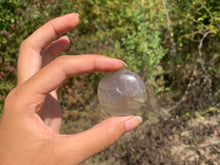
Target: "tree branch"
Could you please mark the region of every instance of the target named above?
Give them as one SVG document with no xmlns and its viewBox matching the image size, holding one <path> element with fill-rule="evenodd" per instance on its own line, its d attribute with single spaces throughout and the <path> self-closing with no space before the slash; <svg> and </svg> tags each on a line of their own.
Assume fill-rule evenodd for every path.
<svg viewBox="0 0 220 165">
<path fill-rule="evenodd" d="M 209 33 L 211 33 L 211 31 L 207 31 L 203 36 L 201 40 L 200 41 L 198 49 L 199 53 L 199 60 L 197 60 L 197 64 L 195 65 L 194 69 L 192 73 L 192 75 L 188 84 L 186 90 L 183 95 L 181 99 L 173 106 L 166 111 L 169 112 L 175 110 L 184 100 L 185 102 L 186 96 L 188 93 L 193 82 L 194 72 L 197 70 L 198 66 L 197 67 L 198 62 L 202 67 L 202 69 L 204 73 L 206 78 L 209 82 L 210 88 L 211 86 L 211 82 L 212 82 L 207 75 L 207 72 L 204 65 L 204 60 L 202 58 L 202 50 L 201 50 L 202 48 L 204 39 L 206 38 Z"/>
<path fill-rule="evenodd" d="M 204 39 L 206 38 L 209 33 L 211 33 L 211 31 L 207 31 L 203 36 L 201 40 L 200 41 L 198 49 L 199 53 L 199 60 L 198 61 L 202 67 L 203 71 L 205 74 L 206 76 L 207 74 L 207 72 L 204 65 L 204 60 L 202 58 L 203 55 L 202 52 L 201 48 L 202 49 Z"/>
</svg>

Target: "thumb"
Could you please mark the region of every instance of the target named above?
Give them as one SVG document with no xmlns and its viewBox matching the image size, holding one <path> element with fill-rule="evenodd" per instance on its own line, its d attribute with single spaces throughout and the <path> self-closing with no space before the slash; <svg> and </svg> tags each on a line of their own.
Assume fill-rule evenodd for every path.
<svg viewBox="0 0 220 165">
<path fill-rule="evenodd" d="M 125 133 L 129 131 L 130 131 L 136 127 L 142 122 L 142 118 L 138 116 L 128 116 L 124 117 L 112 117 L 98 124 L 92 128 L 88 130 L 78 134 L 72 135 L 61 135 L 61 137 L 60 142 L 56 143 L 58 148 L 57 147 L 57 151 L 59 151 L 60 155 L 60 160 L 65 160 L 66 164 L 78 164 L 97 153 L 107 148 L 114 143 Z"/>
</svg>

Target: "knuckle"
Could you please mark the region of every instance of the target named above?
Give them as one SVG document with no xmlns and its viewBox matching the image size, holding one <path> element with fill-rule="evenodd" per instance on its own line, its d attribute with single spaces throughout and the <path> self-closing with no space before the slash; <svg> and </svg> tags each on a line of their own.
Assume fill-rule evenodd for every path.
<svg viewBox="0 0 220 165">
<path fill-rule="evenodd" d="M 57 57 L 55 60 L 56 63 L 61 64 L 65 63 L 67 60 L 68 55 L 67 57 L 67 55 L 64 55 Z"/>
<path fill-rule="evenodd" d="M 16 95 L 18 95 L 17 88 L 13 88 L 15 89 L 12 89 L 6 97 L 4 103 L 4 108 L 10 109 L 11 106 L 16 107 L 16 105 L 15 105 L 17 101 L 18 98 L 20 98 Z M 13 105 L 12 103 L 13 101 Z"/>
<path fill-rule="evenodd" d="M 114 143 L 118 140 L 120 136 L 116 134 L 117 131 L 113 128 L 109 127 L 108 129 L 107 127 L 104 133 L 105 139 L 106 144 L 105 142 L 104 148 L 106 148 Z"/>
<path fill-rule="evenodd" d="M 25 92 L 24 89 L 19 87 L 18 85 L 17 87 L 16 87 L 10 91 L 8 95 L 6 96 L 3 108 L 3 112 L 4 110 L 6 115 L 7 114 L 11 116 L 13 115 L 14 116 L 18 116 L 22 113 L 19 113 L 25 109 L 23 108 L 27 105 L 26 102 L 27 104 L 27 99 L 23 96 Z"/>
<path fill-rule="evenodd" d="M 68 72 L 68 63 L 70 62 L 69 57 L 68 55 L 63 55 L 59 57 L 54 60 L 54 65 L 55 65 L 58 70 L 59 68 L 59 71 L 63 72 L 67 77 L 71 76 L 67 74 Z"/>
<path fill-rule="evenodd" d="M 27 46 L 27 42 L 28 44 L 27 39 L 25 39 L 21 44 L 20 46 L 20 50 L 26 48 Z"/>
</svg>

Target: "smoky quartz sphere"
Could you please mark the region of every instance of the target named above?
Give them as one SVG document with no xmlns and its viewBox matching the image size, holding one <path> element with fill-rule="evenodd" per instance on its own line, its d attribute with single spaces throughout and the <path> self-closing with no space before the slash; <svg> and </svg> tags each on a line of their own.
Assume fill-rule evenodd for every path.
<svg viewBox="0 0 220 165">
<path fill-rule="evenodd" d="M 103 109 L 108 113 L 113 116 L 118 116 L 133 115 L 144 105 L 146 96 L 146 91 L 145 86 L 143 82 L 139 76 L 135 73 L 125 69 L 124 69 L 113 72 L 110 72 L 105 75 L 101 80 L 98 86 L 98 99 L 102 109 Z"/>
</svg>

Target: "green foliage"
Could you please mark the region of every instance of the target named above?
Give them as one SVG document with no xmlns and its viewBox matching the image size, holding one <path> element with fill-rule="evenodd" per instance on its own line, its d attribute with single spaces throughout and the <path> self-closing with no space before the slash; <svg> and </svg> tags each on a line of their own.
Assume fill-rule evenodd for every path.
<svg viewBox="0 0 220 165">
<path fill-rule="evenodd" d="M 4 99 L 7 94 L 16 84 L 16 63 L 19 47 L 22 41 L 26 38 L 38 28 L 50 19 L 69 13 L 76 12 L 80 14 L 80 20 L 79 24 L 75 30 L 68 33 L 72 45 L 66 50 L 65 54 L 101 54 L 122 59 L 128 64 L 129 69 L 139 74 L 145 81 L 148 80 L 153 84 L 157 92 L 163 92 L 173 89 L 168 85 L 163 85 L 166 81 L 164 75 L 175 76 L 172 83 L 181 84 L 176 88 L 181 88 L 184 83 L 186 75 L 184 71 L 186 64 L 195 62 L 198 57 L 198 44 L 204 34 L 209 30 L 210 33 L 204 43 L 202 51 L 204 61 L 208 61 L 211 59 L 218 61 L 220 49 L 219 44 L 220 35 L 219 31 L 220 21 L 220 2 L 215 0 L 157 0 L 153 1 L 149 0 L 134 0 L 122 1 L 114 0 L 110 1 L 100 0 L 63 0 L 61 4 L 60 1 L 56 0 L 43 1 L 39 0 L 29 0 L 25 1 L 21 0 L 0 0 L 0 87 L 0 109 L 2 109 Z M 93 84 L 91 87 L 98 84 L 99 76 L 93 75 L 88 78 L 81 78 L 81 80 Z M 208 66 L 208 72 L 220 71 L 219 64 Z M 92 89 L 90 96 L 95 95 L 95 89 Z M 68 85 L 73 86 L 73 78 Z M 170 23 L 170 27 L 166 26 Z M 168 13 L 169 19 L 167 17 Z"/>
<path fill-rule="evenodd" d="M 217 76 L 219 73 L 219 63 L 217 59 L 220 51 L 219 42 L 220 44 L 220 32 L 219 34 L 220 26 L 220 1 L 212 0 L 161 0 L 164 1 L 163 9 L 167 9 L 165 11 L 166 16 L 163 18 L 166 24 L 166 28 L 163 34 L 163 41 L 164 45 L 169 51 L 163 59 L 162 63 L 163 69 L 163 74 L 167 78 L 164 80 L 167 87 L 179 94 L 174 97 L 178 97 L 183 94 L 185 90 L 193 69 L 198 61 L 198 59 L 203 62 L 208 73 L 208 74 Z M 199 45 L 205 34 L 208 34 L 204 39 L 201 46 L 201 55 L 199 49 Z"/>
<path fill-rule="evenodd" d="M 0 110 L 2 110 L 3 105 L 3 101 L 10 90 L 15 87 L 16 81 L 16 64 L 19 47 L 22 41 L 28 37 L 32 33 L 41 25 L 52 17 L 49 17 L 50 11 L 49 13 L 46 9 L 48 6 L 51 12 L 54 8 L 51 4 L 50 8 L 48 3 L 45 6 L 40 2 L 16 0 L 2 0 L 0 3 L 0 61 Z"/>
<path fill-rule="evenodd" d="M 159 18 L 164 16 L 162 11 L 161 2 L 157 1 L 152 2 L 150 1 L 133 1 L 123 2 L 115 0 L 111 1 L 102 1 L 94 0 L 90 2 L 92 7 L 87 10 L 83 11 L 80 15 L 89 15 L 94 19 L 91 23 L 88 18 L 84 20 L 84 26 L 87 27 L 91 26 L 91 29 L 96 37 L 94 42 L 101 42 L 102 49 L 101 53 L 112 57 L 116 57 L 121 59 L 125 61 L 130 69 L 142 75 L 143 77 L 148 78 L 152 75 L 155 68 L 157 68 L 162 58 L 165 54 L 165 49 L 161 45 L 160 31 L 161 27 L 161 23 Z"/>
<path fill-rule="evenodd" d="M 179 64 L 183 64 L 188 61 L 192 61 L 199 57 L 198 50 L 199 43 L 202 38 L 207 31 L 209 34 L 206 38 L 204 45 L 206 49 L 201 49 L 204 53 L 203 59 L 205 62 L 209 60 L 213 57 L 215 53 L 220 51 L 220 47 L 215 44 L 219 43 L 220 35 L 219 31 L 220 19 L 220 1 L 212 0 L 167 0 L 167 7 L 169 11 L 171 27 L 170 29 L 171 37 L 170 42 L 174 42 L 176 46 L 176 52 L 175 57 L 170 55 L 170 58 L 175 58 L 175 64 L 172 64 L 175 66 Z"/>
</svg>

